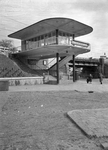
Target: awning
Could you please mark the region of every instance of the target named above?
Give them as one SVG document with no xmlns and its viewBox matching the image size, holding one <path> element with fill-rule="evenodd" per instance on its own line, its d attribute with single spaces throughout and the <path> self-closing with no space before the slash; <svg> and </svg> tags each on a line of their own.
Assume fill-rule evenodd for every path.
<svg viewBox="0 0 108 150">
<path fill-rule="evenodd" d="M 35 37 L 37 37 L 37 36 L 45 34 L 55 30 L 55 29 L 59 29 L 59 30 L 67 33 L 74 34 L 75 38 L 76 37 L 80 36 L 85 35 L 92 32 L 93 30 L 93 28 L 89 26 L 79 22 L 72 19 L 66 18 L 49 18 L 38 22 L 23 29 L 13 33 L 9 35 L 8 36 L 8 37 L 24 40 Z"/>
</svg>

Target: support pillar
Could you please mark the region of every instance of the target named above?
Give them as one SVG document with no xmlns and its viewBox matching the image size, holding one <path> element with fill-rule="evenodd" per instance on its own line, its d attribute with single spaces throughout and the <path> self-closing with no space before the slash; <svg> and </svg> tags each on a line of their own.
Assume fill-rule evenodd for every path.
<svg viewBox="0 0 108 150">
<path fill-rule="evenodd" d="M 73 58 L 73 82 L 75 82 L 75 56 L 74 54 L 72 60 Z M 73 41 L 75 39 L 75 35 L 73 33 Z"/>
<path fill-rule="evenodd" d="M 58 29 L 56 29 L 56 44 L 58 44 Z"/>
<path fill-rule="evenodd" d="M 57 69 L 56 67 L 57 71 L 56 69 L 57 77 L 57 84 L 59 84 L 59 53 L 56 53 L 57 65 Z"/>
<path fill-rule="evenodd" d="M 59 84 L 59 53 L 56 53 L 56 57 L 57 65 L 56 69 L 57 79 L 57 84 Z M 58 44 L 58 29 L 56 29 L 56 44 Z"/>
<path fill-rule="evenodd" d="M 75 82 L 75 55 L 73 55 L 73 82 Z"/>
</svg>

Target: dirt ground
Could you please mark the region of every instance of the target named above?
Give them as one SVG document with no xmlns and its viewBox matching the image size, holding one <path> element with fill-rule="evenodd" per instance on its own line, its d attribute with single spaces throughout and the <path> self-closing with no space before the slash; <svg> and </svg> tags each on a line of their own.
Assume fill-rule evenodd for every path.
<svg viewBox="0 0 108 150">
<path fill-rule="evenodd" d="M 108 141 L 107 137 L 95 138 L 88 138 L 68 117 L 66 113 L 69 111 L 79 109 L 85 109 L 104 108 L 108 108 L 108 93 L 103 92 L 103 93 L 94 92 L 94 93 L 83 92 L 73 91 L 58 91 L 60 92 L 54 91 L 39 92 L 31 91 L 19 92 L 0 92 L 0 150 L 102 150 L 102 147 L 100 146 L 100 142 Z"/>
</svg>

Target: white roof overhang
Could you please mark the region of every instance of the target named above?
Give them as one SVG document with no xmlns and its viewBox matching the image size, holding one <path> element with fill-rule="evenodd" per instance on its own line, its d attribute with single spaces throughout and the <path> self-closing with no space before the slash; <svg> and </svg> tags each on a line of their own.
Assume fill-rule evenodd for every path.
<svg viewBox="0 0 108 150">
<path fill-rule="evenodd" d="M 85 35 L 92 32 L 93 30 L 93 28 L 89 26 L 79 22 L 72 19 L 66 18 L 60 18 L 56 17 L 58 18 L 51 18 L 45 19 L 36 23 L 25 28 L 13 33 L 9 35 L 8 36 L 8 37 L 24 40 L 35 37 L 37 37 L 37 36 L 45 34 L 55 30 L 56 29 L 57 29 L 64 32 L 74 35 L 76 37 L 80 36 Z"/>
</svg>

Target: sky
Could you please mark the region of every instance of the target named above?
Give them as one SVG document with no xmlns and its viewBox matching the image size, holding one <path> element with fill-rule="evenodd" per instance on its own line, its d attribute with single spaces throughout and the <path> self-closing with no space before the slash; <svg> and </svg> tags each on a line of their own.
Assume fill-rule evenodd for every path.
<svg viewBox="0 0 108 150">
<path fill-rule="evenodd" d="M 21 45 L 21 44 L 20 40 L 17 40 L 12 38 L 8 38 L 8 35 L 21 29 L 37 22 L 43 19 L 54 17 L 64 17 L 76 20 L 80 22 L 88 25 L 92 27 L 94 31 L 89 34 L 76 38 L 76 40 L 80 40 L 91 44 L 91 51 L 88 53 L 79 56 L 84 57 L 89 57 L 98 58 L 103 55 L 106 54 L 107 57 L 108 55 L 108 0 L 0 0 L 0 40 L 5 39 L 9 39 L 13 40 L 13 44 L 17 47 Z"/>
</svg>

